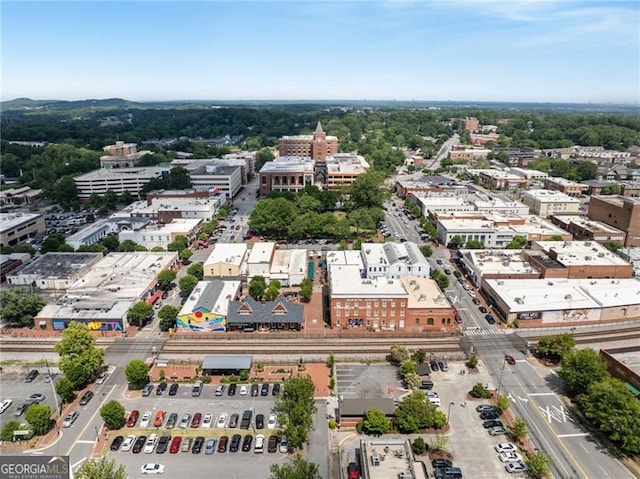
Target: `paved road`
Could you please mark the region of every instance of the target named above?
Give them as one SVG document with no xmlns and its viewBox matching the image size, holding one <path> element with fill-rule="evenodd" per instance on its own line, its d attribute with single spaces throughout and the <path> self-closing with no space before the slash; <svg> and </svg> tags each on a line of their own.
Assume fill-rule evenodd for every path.
<svg viewBox="0 0 640 479">
<path fill-rule="evenodd" d="M 440 162 L 444 159 L 448 157 L 449 153 L 454 145 L 458 145 L 460 143 L 459 139 L 459 135 L 456 133 L 443 144 L 440 149 L 438 153 L 430 164 L 428 169 L 435 170 L 440 169 L 441 165 Z"/>
<path fill-rule="evenodd" d="M 531 439 L 536 447 L 546 452 L 552 461 L 551 470 L 555 478 L 596 479 L 620 479 L 634 477 L 581 426 L 567 409 L 557 393 L 560 383 L 554 372 L 531 361 L 514 344 L 515 334 L 500 336 L 474 336 L 469 338 L 476 346 L 485 364 L 495 381 L 494 386 L 503 394 L 507 394 L 511 399 L 514 412 L 526 420 Z M 504 354 L 512 354 L 516 359 L 516 365 L 510 366 L 504 362 Z"/>
</svg>

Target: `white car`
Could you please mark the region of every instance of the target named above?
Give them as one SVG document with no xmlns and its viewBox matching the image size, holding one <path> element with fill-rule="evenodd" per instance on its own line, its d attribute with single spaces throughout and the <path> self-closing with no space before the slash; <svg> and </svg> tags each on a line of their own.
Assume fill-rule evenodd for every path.
<svg viewBox="0 0 640 479">
<path fill-rule="evenodd" d="M 1 402 L 0 403 L 0 414 L 4 413 L 12 404 L 12 400 L 10 399 L 6 399 Z"/>
<path fill-rule="evenodd" d="M 211 427 L 212 423 L 212 414 L 208 413 L 204 415 L 203 418 L 201 426 L 204 429 L 208 429 Z"/>
<path fill-rule="evenodd" d="M 258 434 L 255 439 L 254 452 L 255 453 L 262 453 L 264 452 L 264 448 L 265 436 L 261 434 Z"/>
<path fill-rule="evenodd" d="M 523 473 L 528 471 L 528 468 L 524 463 L 520 462 L 513 462 L 515 463 L 510 463 L 505 465 L 505 468 L 507 472 L 512 473 Z"/>
<path fill-rule="evenodd" d="M 519 454 L 515 452 L 504 452 L 506 453 L 501 453 L 499 456 L 500 461 L 505 463 L 522 462 L 522 456 Z"/>
<path fill-rule="evenodd" d="M 241 395 L 247 395 L 248 391 L 248 386 L 243 384 L 243 385 L 240 386 L 239 393 Z"/>
<path fill-rule="evenodd" d="M 155 464 L 149 463 L 151 464 L 145 464 L 141 466 L 141 473 L 144 474 L 163 474 L 164 472 L 165 466 L 160 464 Z"/>
<path fill-rule="evenodd" d="M 228 420 L 228 414 L 226 413 L 222 413 L 218 418 L 216 426 L 218 428 L 225 428 Z"/>
<path fill-rule="evenodd" d="M 65 418 L 63 422 L 63 428 L 67 428 L 72 426 L 76 419 L 78 418 L 79 414 L 77 411 L 71 411 Z"/>
<path fill-rule="evenodd" d="M 154 433 L 152 433 L 148 438 L 144 447 L 144 453 L 149 454 L 153 452 L 155 448 L 156 444 L 158 440 L 158 435 Z"/>
<path fill-rule="evenodd" d="M 124 452 L 130 451 L 136 439 L 136 435 L 129 435 L 124 441 L 121 446 L 121 451 L 126 451 Z"/>
<path fill-rule="evenodd" d="M 510 443 L 501 443 L 497 445 L 496 445 L 494 449 L 495 449 L 497 453 L 517 452 L 517 448 L 514 444 Z"/>
<path fill-rule="evenodd" d="M 267 429 L 275 429 L 277 424 L 277 415 L 273 413 L 269 415 L 269 416 L 267 424 Z"/>
<path fill-rule="evenodd" d="M 152 413 L 150 411 L 146 411 L 140 420 L 139 427 L 144 428 L 150 427 L 149 426 L 152 417 Z"/>
</svg>

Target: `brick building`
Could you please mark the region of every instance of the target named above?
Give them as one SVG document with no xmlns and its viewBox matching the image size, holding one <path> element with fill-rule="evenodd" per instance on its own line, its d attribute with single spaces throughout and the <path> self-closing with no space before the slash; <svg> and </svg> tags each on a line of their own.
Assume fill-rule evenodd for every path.
<svg viewBox="0 0 640 479">
<path fill-rule="evenodd" d="M 591 219 L 602 222 L 626 232 L 626 236 L 624 246 L 640 246 L 640 199 L 618 195 L 616 196 L 593 196 L 590 198 L 587 216 Z"/>
<path fill-rule="evenodd" d="M 570 196 L 580 196 L 586 192 L 589 188 L 587 185 L 579 183 L 574 182 L 561 177 L 549 177 L 544 180 L 544 189 L 559 191 L 566 194 Z"/>
<path fill-rule="evenodd" d="M 464 131 L 476 132 L 479 128 L 479 120 L 474 117 L 467 117 L 458 121 L 458 125 L 457 129 L 459 132 Z"/>
<path fill-rule="evenodd" d="M 327 136 L 323 130 L 320 122 L 318 121 L 316 129 L 313 135 L 304 135 L 284 136 L 279 139 L 279 156 L 292 156 L 312 158 L 316 162 L 324 162 L 328 156 L 338 153 L 339 149 L 339 145 L 338 138 L 334 136 Z"/>
</svg>

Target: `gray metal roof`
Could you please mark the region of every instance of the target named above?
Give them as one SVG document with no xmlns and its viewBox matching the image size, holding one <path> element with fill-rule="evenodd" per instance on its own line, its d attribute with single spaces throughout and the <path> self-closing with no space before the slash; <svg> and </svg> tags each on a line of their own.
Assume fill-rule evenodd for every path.
<svg viewBox="0 0 640 479">
<path fill-rule="evenodd" d="M 205 356 L 202 363 L 202 370 L 214 370 L 227 369 L 238 370 L 249 369 L 251 368 L 252 356 L 226 356 L 221 355 L 217 356 Z"/>
<path fill-rule="evenodd" d="M 247 296 L 244 300 L 231 302 L 229 306 L 227 317 L 227 324 L 245 324 L 264 323 L 301 324 L 304 318 L 304 309 L 302 304 L 289 302 L 284 298 L 280 297 L 273 301 L 267 301 L 263 302 L 254 300 L 251 296 Z M 250 310 L 249 314 L 244 312 Z"/>
<path fill-rule="evenodd" d="M 201 294 L 196 304 L 193 309 L 194 311 L 201 308 L 212 311 L 220 295 L 224 288 L 224 282 L 218 279 L 214 279 L 209 282 L 206 286 L 204 290 Z"/>
</svg>

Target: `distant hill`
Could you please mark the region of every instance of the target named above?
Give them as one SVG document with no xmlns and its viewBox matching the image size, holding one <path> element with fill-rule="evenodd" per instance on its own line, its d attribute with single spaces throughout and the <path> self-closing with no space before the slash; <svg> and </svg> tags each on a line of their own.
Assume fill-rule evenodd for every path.
<svg viewBox="0 0 640 479">
<path fill-rule="evenodd" d="M 34 110 L 51 109 L 62 110 L 66 109 L 101 108 L 148 108 L 148 105 L 119 98 L 101 99 L 92 99 L 71 101 L 59 100 L 34 100 L 27 98 L 18 98 L 13 100 L 1 102 L 0 107 L 4 110 Z"/>
</svg>

